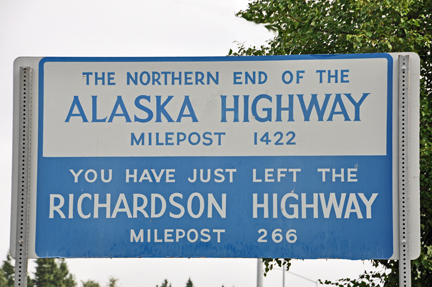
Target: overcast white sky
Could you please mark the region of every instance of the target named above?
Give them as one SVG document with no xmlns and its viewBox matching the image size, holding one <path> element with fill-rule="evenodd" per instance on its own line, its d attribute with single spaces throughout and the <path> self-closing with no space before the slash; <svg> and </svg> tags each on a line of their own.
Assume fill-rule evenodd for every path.
<svg viewBox="0 0 432 287">
<path fill-rule="evenodd" d="M 1 0 L 0 5 L 0 85 L 1 89 L 0 120 L 0 179 L 2 183 L 0 187 L 0 260 L 5 258 L 9 248 L 12 133 L 12 71 L 14 59 L 20 56 L 225 56 L 231 48 L 237 47 L 235 41 L 252 45 L 260 45 L 273 36 L 264 27 L 256 25 L 235 17 L 235 13 L 247 6 L 247 0 L 124 0 L 120 1 L 108 0 L 82 0 L 66 1 L 44 0 Z M 120 286 L 128 287 L 143 286 L 154 287 L 166 278 L 172 283 L 173 287 L 183 287 L 190 276 L 196 287 L 245 286 L 256 286 L 256 259 L 75 259 L 67 261 L 70 269 L 78 281 L 90 279 L 96 280 L 103 286 L 107 283 L 109 275 L 119 279 Z M 357 275 L 370 266 L 369 262 L 340 260 L 309 260 L 294 262 L 291 271 L 314 280 L 319 279 L 333 279 Z M 285 286 L 316 286 L 315 283 L 287 274 Z M 281 286 L 282 278 L 281 271 L 273 271 L 264 281 L 264 286 Z"/>
</svg>

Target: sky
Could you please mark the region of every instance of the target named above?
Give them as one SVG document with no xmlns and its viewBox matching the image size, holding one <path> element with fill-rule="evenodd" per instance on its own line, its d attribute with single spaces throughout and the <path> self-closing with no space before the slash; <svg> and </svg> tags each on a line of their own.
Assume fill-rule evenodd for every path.
<svg viewBox="0 0 432 287">
<path fill-rule="evenodd" d="M 161 0 L 157 1 L 141 0 L 104 1 L 88 0 L 62 1 L 48 0 L 1 0 L 0 5 L 0 82 L 2 103 L 0 107 L 0 179 L 2 183 L 0 187 L 0 259 L 5 258 L 9 248 L 11 201 L 12 131 L 12 76 L 14 59 L 21 56 L 226 56 L 230 48 L 235 49 L 240 42 L 247 46 L 262 45 L 274 35 L 263 27 L 235 17 L 235 13 L 247 7 L 248 0 Z M 91 279 L 97 281 L 103 286 L 107 284 L 109 275 L 119 279 L 119 286 L 129 287 L 142 286 L 155 286 L 167 279 L 175 287 L 184 286 L 190 277 L 195 286 L 218 287 L 223 285 L 227 287 L 255 286 L 256 282 L 257 263 L 256 259 L 161 259 L 67 259 L 69 268 L 79 282 Z M 316 286 L 315 282 L 318 278 L 333 280 L 346 277 L 354 277 L 371 267 L 369 262 L 342 260 L 295 260 L 291 269 L 294 274 L 286 273 L 286 286 Z M 282 286 L 282 271 L 274 270 L 264 280 L 264 286 Z M 34 273 L 34 264 L 31 259 L 29 271 Z M 309 281 L 293 274 L 309 278 Z"/>
</svg>

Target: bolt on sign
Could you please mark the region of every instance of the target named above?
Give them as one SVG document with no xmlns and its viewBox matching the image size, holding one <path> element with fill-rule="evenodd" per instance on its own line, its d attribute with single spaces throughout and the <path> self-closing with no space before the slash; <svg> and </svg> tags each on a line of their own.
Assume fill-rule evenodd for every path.
<svg viewBox="0 0 432 287">
<path fill-rule="evenodd" d="M 403 164 L 399 159 L 399 85 L 398 54 L 315 55 L 248 57 L 172 57 L 150 58 L 63 57 L 17 58 L 14 71 L 14 172 L 11 250 L 15 250 L 19 237 L 19 211 L 24 212 L 29 257 L 252 257 L 378 259 L 398 258 L 399 241 L 398 172 L 401 165 L 405 166 L 410 209 L 409 234 L 411 255 L 415 258 L 419 253 L 419 154 L 418 150 L 419 84 L 419 57 L 412 53 L 404 53 L 410 56 L 409 85 L 406 107 L 408 136 L 405 140 L 408 158 Z"/>
</svg>

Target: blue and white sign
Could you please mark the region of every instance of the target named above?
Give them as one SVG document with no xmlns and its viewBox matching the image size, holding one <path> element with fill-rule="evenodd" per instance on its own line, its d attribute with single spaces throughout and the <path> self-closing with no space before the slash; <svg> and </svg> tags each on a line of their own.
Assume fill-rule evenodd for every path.
<svg viewBox="0 0 432 287">
<path fill-rule="evenodd" d="M 394 62 L 397 56 L 390 54 L 361 54 L 357 55 L 315 56 L 156 58 L 22 58 L 17 61 L 34 63 L 32 142 L 32 230 L 35 257 L 245 257 L 387 259 L 394 256 L 397 194 L 397 159 L 396 110 Z"/>
</svg>

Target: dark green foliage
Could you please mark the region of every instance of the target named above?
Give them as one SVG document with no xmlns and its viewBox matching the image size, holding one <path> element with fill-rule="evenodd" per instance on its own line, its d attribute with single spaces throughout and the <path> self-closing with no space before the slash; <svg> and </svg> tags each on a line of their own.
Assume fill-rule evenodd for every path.
<svg viewBox="0 0 432 287">
<path fill-rule="evenodd" d="M 109 282 L 108 286 L 111 287 L 117 287 L 117 285 L 118 279 L 113 277 L 111 277 L 109 278 Z"/>
<path fill-rule="evenodd" d="M 4 276 L 3 272 L 0 272 L 0 287 L 8 287 L 9 285 L 8 286 L 7 281 L 5 277 Z"/>
<path fill-rule="evenodd" d="M 186 284 L 186 287 L 194 287 L 194 285 L 190 278 L 189 278 Z"/>
<path fill-rule="evenodd" d="M 421 251 L 420 257 L 412 262 L 412 286 L 429 286 L 432 281 L 432 212 L 432 57 L 431 53 L 432 41 L 432 0 L 308 0 L 256 0 L 249 3 L 247 9 L 239 12 L 237 16 L 265 26 L 276 33 L 275 37 L 260 47 L 247 47 L 240 45 L 237 51 L 230 50 L 228 55 L 270 55 L 356 53 L 397 52 L 416 52 L 421 58 L 420 119 L 420 143 Z M 382 271 L 361 274 L 358 279 L 343 279 L 335 283 L 324 282 L 338 286 L 378 286 L 383 284 L 387 286 L 398 286 L 398 261 L 373 260 L 375 267 L 384 266 L 390 273 Z M 281 266 L 281 261 L 265 258 L 266 273 L 275 265 Z"/>
<path fill-rule="evenodd" d="M 36 270 L 34 282 L 36 287 L 74 287 L 77 285 L 74 278 L 72 274 L 69 273 L 67 265 L 64 259 L 45 258 L 43 259 L 37 259 L 36 262 L 37 265 Z"/>
<path fill-rule="evenodd" d="M 45 259 L 36 259 L 36 271 L 34 280 L 27 276 L 27 287 L 39 286 L 42 287 L 73 287 L 77 286 L 73 275 L 69 273 L 67 265 L 64 259 L 58 259 L 49 258 Z M 0 287 L 14 287 L 14 278 L 15 268 L 12 263 L 12 259 L 10 255 L 7 255 L 7 259 L 3 261 L 3 263 L 0 269 Z M 100 284 L 92 280 L 85 281 L 81 281 L 83 287 L 100 287 Z M 108 287 L 117 287 L 118 278 L 109 277 Z"/>
<path fill-rule="evenodd" d="M 172 287 L 171 282 L 170 284 L 166 278 L 164 281 L 160 286 L 161 287 Z M 159 287 L 159 285 L 156 285 L 156 287 Z"/>
<path fill-rule="evenodd" d="M 89 280 L 85 281 L 81 281 L 82 283 L 82 287 L 100 287 L 100 284 L 97 282 L 93 280 Z M 111 277 L 109 278 L 108 287 L 117 287 L 118 278 Z"/>
<path fill-rule="evenodd" d="M 0 273 L 0 287 L 13 287 L 14 285 L 14 267 L 12 264 L 12 260 L 10 255 L 8 253 L 7 258 L 7 259 L 3 261 L 2 267 Z"/>
<path fill-rule="evenodd" d="M 99 283 L 96 282 L 92 280 L 86 280 L 88 281 L 83 282 L 85 281 L 82 281 L 82 287 L 100 287 Z"/>
<path fill-rule="evenodd" d="M 290 265 L 291 267 L 291 263 L 290 259 L 286 258 L 284 259 L 275 258 L 277 259 L 267 258 L 263 258 L 263 262 L 265 266 L 264 273 L 265 277 L 269 271 L 273 270 L 274 267 L 285 268 L 283 269 L 289 270 Z"/>
<path fill-rule="evenodd" d="M 0 269 L 0 287 L 13 287 L 14 285 L 14 272 L 15 274 L 14 266 L 12 263 L 12 259 L 10 254 L 7 254 L 7 259 L 3 261 L 2 267 Z M 34 285 L 33 281 L 28 275 L 27 277 L 27 287 L 33 287 Z"/>
<path fill-rule="evenodd" d="M 296 0 L 258 0 L 250 2 L 246 10 L 240 11 L 237 15 L 249 21 L 261 24 L 274 31 L 277 35 L 266 44 L 258 48 L 241 46 L 237 52 L 230 51 L 229 55 L 276 55 L 309 54 L 356 53 L 416 51 L 419 55 L 424 54 L 430 49 L 431 33 L 431 0 L 379 0 L 359 1 L 343 0 L 339 1 L 327 0 L 304 1 Z"/>
</svg>

